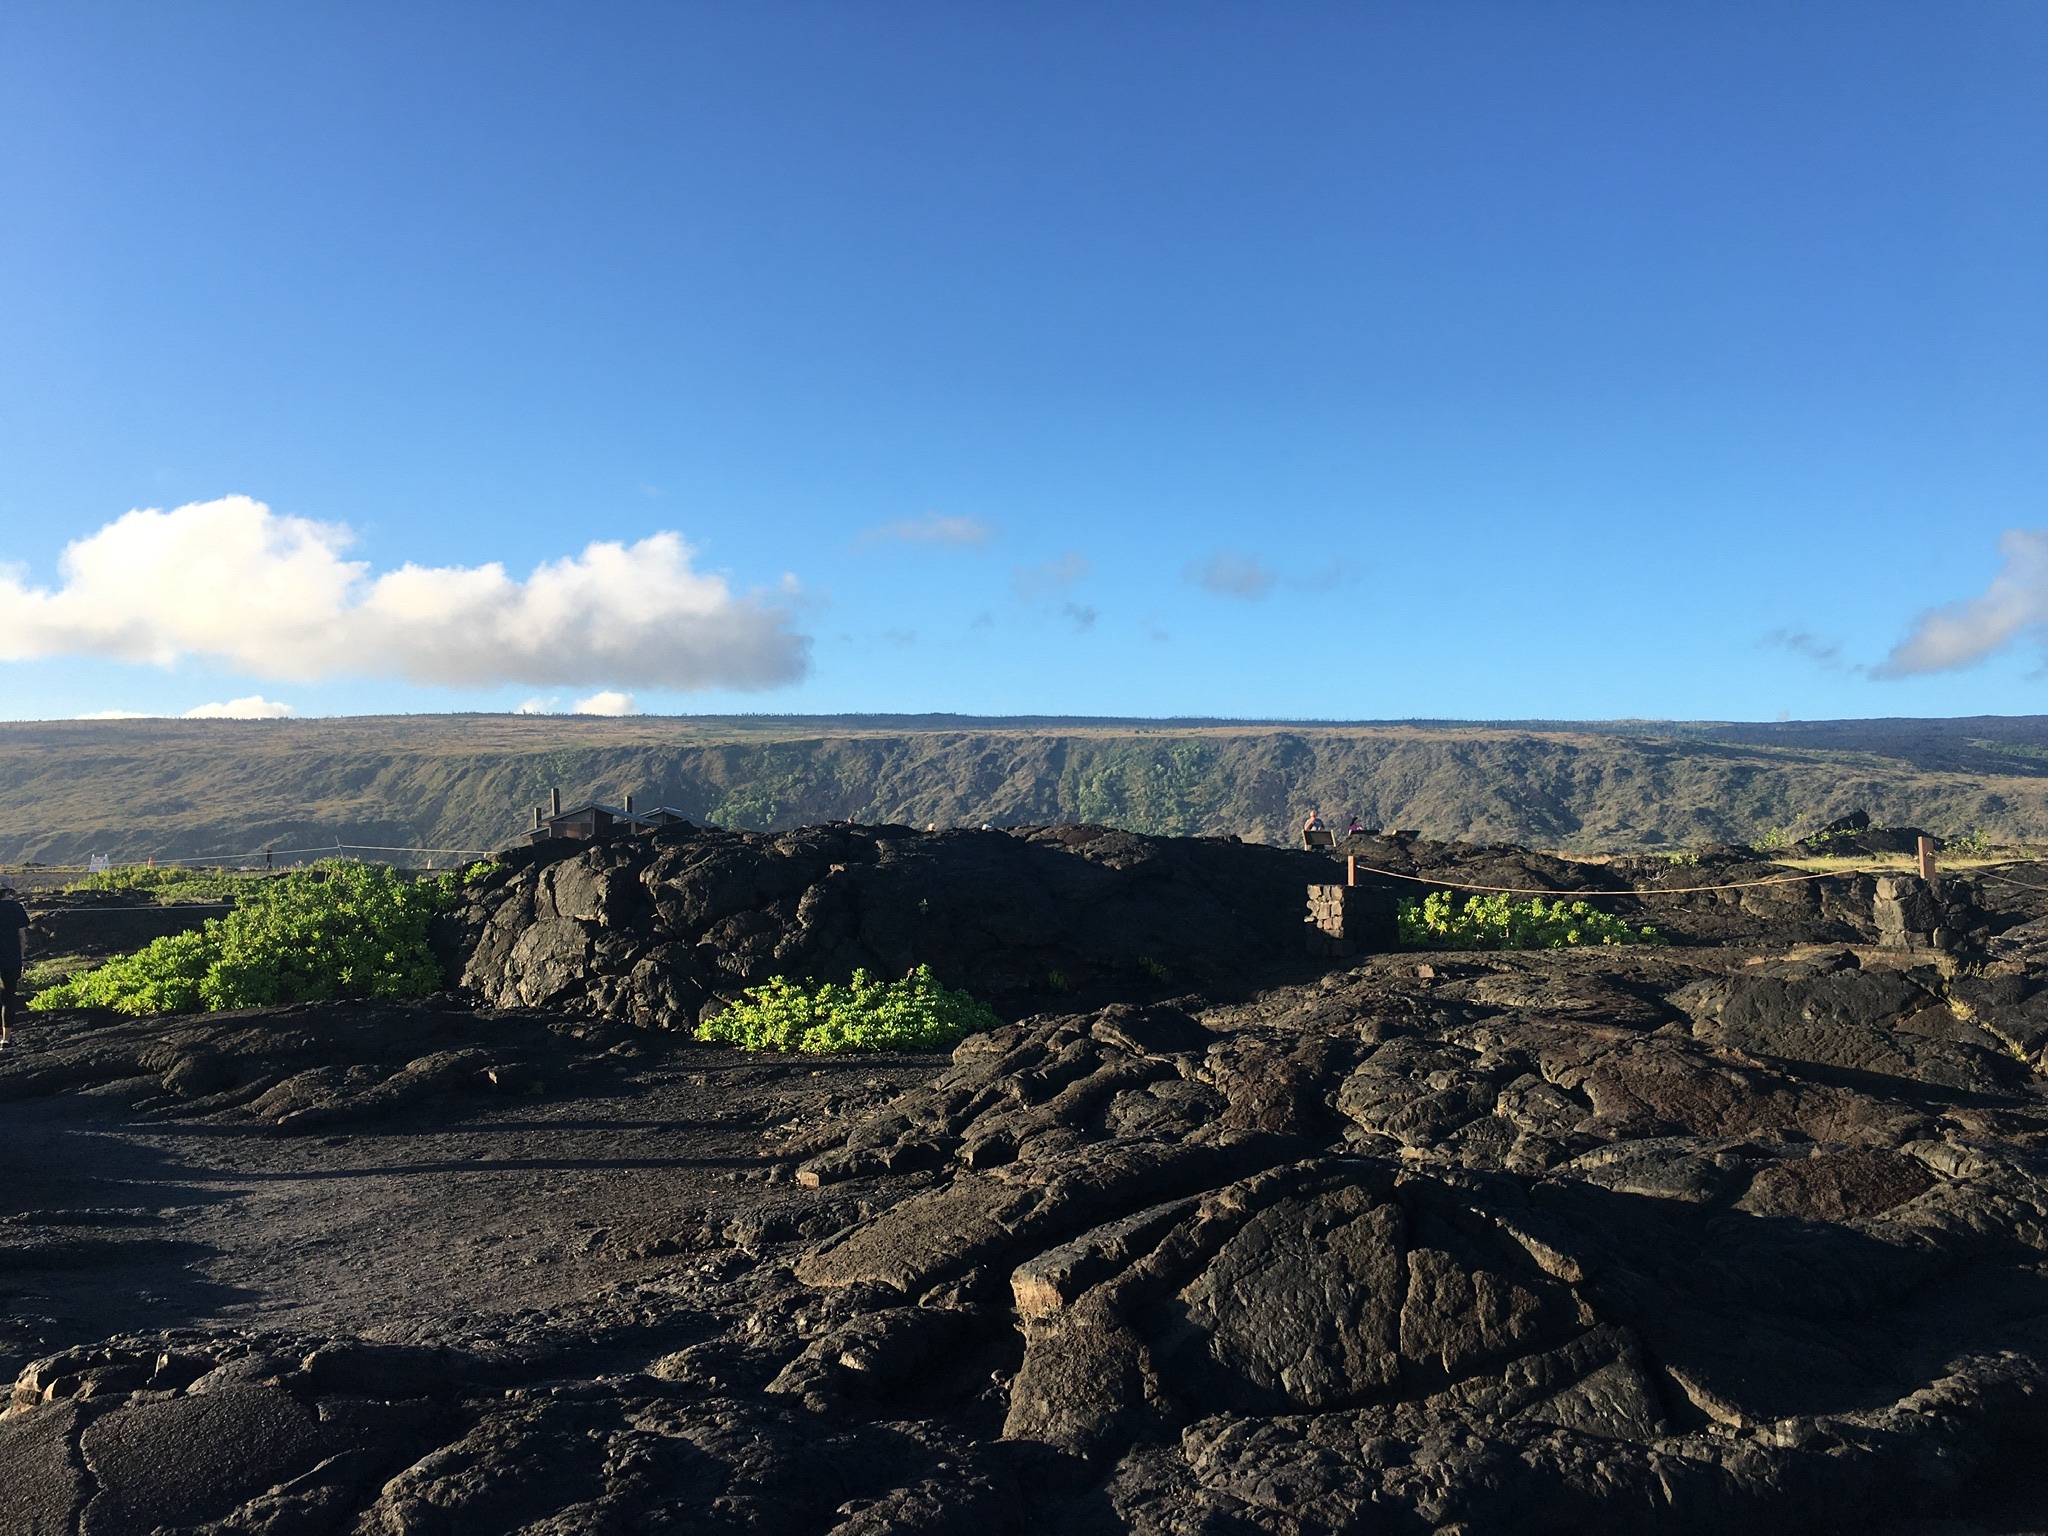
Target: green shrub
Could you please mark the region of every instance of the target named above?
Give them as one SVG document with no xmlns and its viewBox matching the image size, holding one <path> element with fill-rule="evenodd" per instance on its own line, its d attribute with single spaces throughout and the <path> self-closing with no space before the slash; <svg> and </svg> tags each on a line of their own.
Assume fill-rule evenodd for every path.
<svg viewBox="0 0 2048 1536">
<path fill-rule="evenodd" d="M 698 1039 L 735 1045 L 743 1049 L 832 1053 L 860 1050 L 935 1050 L 947 1048 L 968 1034 L 995 1028 L 1000 1022 L 989 1009 L 965 992 L 941 986 L 927 965 L 921 965 L 899 982 L 882 982 L 857 969 L 848 985 L 827 982 L 810 988 L 778 977 L 746 990 L 739 1002 L 697 1028 Z"/>
<path fill-rule="evenodd" d="M 428 946 L 428 926 L 433 916 L 453 905 L 461 879 L 453 874 L 416 882 L 384 866 L 339 861 L 247 884 L 236 910 L 193 931 L 158 939 L 143 949 L 47 988 L 29 1000 L 34 1010 L 100 1006 L 131 1014 L 230 1009 L 336 998 L 385 998 L 424 995 L 443 985 L 441 969 Z"/>
<path fill-rule="evenodd" d="M 1540 897 L 1518 906 L 1504 894 L 1469 896 L 1460 909 L 1452 892 L 1431 892 L 1421 901 L 1402 902 L 1397 910 L 1399 937 L 1405 947 L 1435 949 L 1524 949 L 1664 942 L 1652 926 L 1633 930 L 1624 920 L 1598 910 L 1583 901 L 1545 903 Z"/>
<path fill-rule="evenodd" d="M 38 955 L 24 965 L 21 980 L 21 996 L 26 999 L 45 989 L 64 982 L 93 968 L 99 961 L 92 957 L 73 954 Z"/>
<path fill-rule="evenodd" d="M 146 894 L 163 903 L 233 900 L 266 876 L 259 873 L 174 867 L 126 866 L 90 874 L 64 888 L 70 892 L 117 892 Z"/>
</svg>

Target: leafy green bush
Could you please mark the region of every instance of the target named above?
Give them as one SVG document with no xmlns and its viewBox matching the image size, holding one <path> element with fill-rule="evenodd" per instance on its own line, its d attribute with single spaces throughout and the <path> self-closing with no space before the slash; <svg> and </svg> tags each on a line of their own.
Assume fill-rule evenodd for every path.
<svg viewBox="0 0 2048 1536">
<path fill-rule="evenodd" d="M 71 892 L 114 892 L 146 894 L 163 903 L 232 900 L 265 876 L 259 873 L 173 867 L 125 866 L 90 874 L 64 888 Z"/>
<path fill-rule="evenodd" d="M 1431 892 L 1421 901 L 1402 902 L 1397 909 L 1398 936 L 1405 947 L 1434 949 L 1524 949 L 1665 942 L 1652 926 L 1634 930 L 1624 920 L 1596 909 L 1583 901 L 1545 903 L 1540 897 L 1518 906 L 1504 894 L 1469 896 L 1460 909 L 1452 892 Z"/>
<path fill-rule="evenodd" d="M 98 962 L 95 958 L 74 954 L 39 955 L 29 960 L 24 966 L 21 978 L 21 995 L 24 999 L 31 998 L 38 992 L 59 984 L 94 967 Z"/>
<path fill-rule="evenodd" d="M 443 985 L 441 969 L 428 946 L 428 926 L 433 916 L 453 905 L 461 880 L 454 874 L 414 881 L 384 866 L 340 861 L 247 884 L 236 910 L 189 932 L 158 939 L 143 949 L 37 992 L 28 1005 L 38 1010 L 96 1006 L 133 1014 L 227 1009 L 336 998 L 387 998 L 428 994 Z"/>
<path fill-rule="evenodd" d="M 739 1002 L 697 1028 L 698 1039 L 737 1045 L 741 1049 L 833 1053 L 861 1050 L 937 1050 L 949 1047 L 967 1034 L 994 1028 L 1001 1022 L 988 1008 L 963 991 L 948 989 L 938 982 L 928 966 L 921 965 L 899 982 L 882 982 L 857 969 L 848 985 L 827 982 L 810 988 L 778 977 L 746 990 Z"/>
</svg>

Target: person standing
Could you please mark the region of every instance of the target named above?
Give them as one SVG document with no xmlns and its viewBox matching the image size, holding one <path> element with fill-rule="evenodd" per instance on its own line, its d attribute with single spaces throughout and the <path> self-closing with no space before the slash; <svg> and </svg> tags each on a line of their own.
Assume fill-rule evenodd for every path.
<svg viewBox="0 0 2048 1536">
<path fill-rule="evenodd" d="M 7 1043 L 18 1001 L 30 919 L 14 888 L 0 883 L 0 1048 Z"/>
</svg>

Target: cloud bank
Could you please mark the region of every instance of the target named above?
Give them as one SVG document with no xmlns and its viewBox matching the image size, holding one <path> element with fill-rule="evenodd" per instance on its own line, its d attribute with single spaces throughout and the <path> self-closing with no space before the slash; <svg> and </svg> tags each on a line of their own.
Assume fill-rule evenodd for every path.
<svg viewBox="0 0 2048 1536">
<path fill-rule="evenodd" d="M 922 518 L 897 520 L 865 531 L 859 536 L 862 544 L 890 541 L 929 543 L 958 548 L 977 548 L 985 546 L 994 538 L 996 531 L 992 525 L 970 516 L 942 516 L 936 513 L 927 513 Z"/>
<path fill-rule="evenodd" d="M 1836 668 L 1840 666 L 1841 644 L 1837 641 L 1827 640 L 1810 632 L 1779 628 L 1768 633 L 1763 640 L 1764 644 L 1781 648 L 1807 658 L 1824 667 Z"/>
<path fill-rule="evenodd" d="M 1277 580 L 1275 573 L 1263 565 L 1256 556 L 1226 552 L 1218 552 L 1206 561 L 1190 562 L 1184 569 L 1184 577 L 1191 583 L 1212 594 L 1237 597 L 1257 601 L 1268 595 Z"/>
<path fill-rule="evenodd" d="M 224 662 L 246 675 L 306 682 L 346 673 L 446 686 L 606 684 L 677 689 L 764 689 L 795 682 L 808 671 L 810 640 L 792 631 L 788 612 L 756 597 L 734 595 L 722 578 L 693 570 L 691 547 L 667 531 L 632 544 L 593 541 L 581 554 L 542 564 L 525 581 L 513 580 L 501 565 L 426 567 L 410 564 L 373 577 L 366 562 L 342 558 L 353 537 L 345 527 L 275 514 L 264 504 L 238 496 L 175 508 L 135 510 L 65 549 L 57 589 L 30 588 L 19 573 L 0 572 L 0 661 L 84 654 L 168 665 L 192 655 Z"/>
<path fill-rule="evenodd" d="M 1090 573 L 1092 566 L 1086 558 L 1074 551 L 1067 551 L 1057 557 L 1033 566 L 1019 566 L 1013 570 L 1012 583 L 1016 596 L 1025 601 L 1041 601 L 1059 598 Z"/>
<path fill-rule="evenodd" d="M 2007 530 L 1999 539 L 2004 565 L 1981 595 L 1922 613 L 1905 639 L 1873 671 L 1874 677 L 1897 678 L 1961 669 L 2005 647 L 2023 632 L 2048 624 L 2048 530 Z"/>
<path fill-rule="evenodd" d="M 631 692 L 605 690 L 574 702 L 567 711 L 563 710 L 560 695 L 526 699 L 511 712 L 520 715 L 557 715 L 565 712 L 578 715 L 620 717 L 642 713 L 634 696 Z"/>
<path fill-rule="evenodd" d="M 204 704 L 184 712 L 183 719 L 281 719 L 294 717 L 297 712 L 293 705 L 265 699 L 260 694 L 219 702 Z"/>
</svg>

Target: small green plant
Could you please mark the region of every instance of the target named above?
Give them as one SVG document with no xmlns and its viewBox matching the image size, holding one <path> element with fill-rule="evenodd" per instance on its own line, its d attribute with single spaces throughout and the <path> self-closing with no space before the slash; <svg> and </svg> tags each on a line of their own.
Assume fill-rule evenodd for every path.
<svg viewBox="0 0 2048 1536">
<path fill-rule="evenodd" d="M 1700 855 L 1695 851 L 1674 851 L 1659 855 L 1667 862 L 1675 867 L 1692 868 L 1699 867 Z"/>
<path fill-rule="evenodd" d="M 430 919 L 455 903 L 461 880 L 452 872 L 429 880 L 412 880 L 386 867 L 337 860 L 305 871 L 245 883 L 237 909 L 192 931 L 158 939 L 143 949 L 47 987 L 28 1001 L 33 1010 L 99 1006 L 130 1014 L 230 1009 L 336 998 L 388 998 L 428 994 L 443 985 L 442 971 L 427 942 Z"/>
<path fill-rule="evenodd" d="M 1978 828 L 1956 837 L 1945 839 L 1943 852 L 1951 857 L 1978 858 L 1986 856 L 1993 846 L 1990 834 L 1984 829 Z"/>
<path fill-rule="evenodd" d="M 1761 851 L 1771 851 L 1789 846 L 1793 839 L 1792 828 L 1779 826 L 1759 830 L 1751 846 Z"/>
<path fill-rule="evenodd" d="M 1167 967 L 1149 955 L 1138 957 L 1137 966 L 1156 983 L 1165 984 L 1171 980 L 1171 974 Z"/>
<path fill-rule="evenodd" d="M 115 868 L 90 874 L 64 888 L 67 892 L 109 892 L 148 895 L 163 904 L 232 900 L 265 875 L 254 872 L 139 865 Z"/>
<path fill-rule="evenodd" d="M 1850 841 L 1860 836 L 1863 830 L 1871 829 L 1841 828 L 1832 830 L 1824 829 L 1811 834 L 1801 841 L 1816 852 L 1823 853 L 1836 843 Z"/>
<path fill-rule="evenodd" d="M 1636 930 L 1621 919 L 1598 910 L 1583 901 L 1545 903 L 1540 897 L 1518 905 L 1503 894 L 1469 896 L 1461 908 L 1451 892 L 1430 892 L 1421 902 L 1402 902 L 1396 911 L 1400 940 L 1405 947 L 1436 949 L 1525 949 L 1665 942 L 1652 926 Z"/>
<path fill-rule="evenodd" d="M 824 983 L 810 987 L 778 977 L 746 990 L 738 1003 L 697 1027 L 698 1039 L 753 1050 L 792 1051 L 815 1054 L 870 1050 L 937 1050 L 949 1047 L 968 1034 L 995 1028 L 1001 1021 L 968 993 L 944 987 L 924 964 L 898 982 L 883 982 L 858 969 L 848 984 Z"/>
<path fill-rule="evenodd" d="M 24 998 L 32 998 L 41 991 L 69 980 L 91 969 L 99 962 L 93 958 L 79 955 L 63 954 L 43 956 L 29 960 L 24 967 L 21 979 L 21 993 Z"/>
<path fill-rule="evenodd" d="M 1071 991 L 1071 984 L 1063 972 L 1057 969 L 1049 969 L 1046 978 L 1046 985 L 1049 990 L 1056 993 L 1065 993 Z"/>
</svg>

